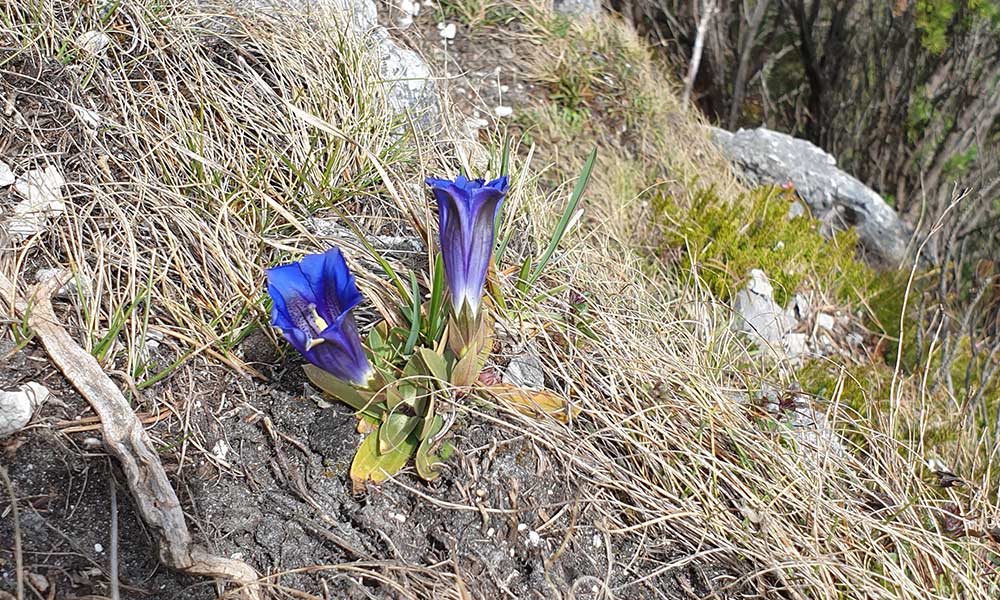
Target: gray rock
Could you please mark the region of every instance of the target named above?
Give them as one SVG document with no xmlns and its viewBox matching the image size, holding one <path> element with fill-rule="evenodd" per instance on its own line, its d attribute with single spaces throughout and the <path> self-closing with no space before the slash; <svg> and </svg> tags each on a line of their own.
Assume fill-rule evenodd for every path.
<svg viewBox="0 0 1000 600">
<path fill-rule="evenodd" d="M 9 436 L 26 426 L 37 409 L 50 395 L 49 389 L 35 381 L 22 385 L 18 391 L 0 391 L 0 439 Z"/>
<path fill-rule="evenodd" d="M 544 388 L 544 368 L 538 356 L 530 350 L 511 359 L 501 381 L 506 384 L 522 388 L 539 390 Z"/>
<path fill-rule="evenodd" d="M 0 159 L 0 187 L 6 187 L 14 183 L 16 179 L 10 167 L 4 162 Z"/>
<path fill-rule="evenodd" d="M 833 316 L 825 313 L 818 313 L 816 316 L 816 325 L 820 328 L 829 331 L 833 331 L 835 324 L 835 320 Z"/>
<path fill-rule="evenodd" d="M 386 98 L 390 108 L 397 114 L 408 114 L 419 129 L 426 130 L 434 128 L 440 121 L 440 111 L 436 86 L 427 63 L 415 51 L 399 46 L 384 28 L 380 27 L 371 32 L 371 39 L 377 46 L 380 56 L 380 69 L 385 87 Z"/>
<path fill-rule="evenodd" d="M 258 11 L 276 15 L 299 15 L 307 17 L 312 13 L 321 12 L 330 12 L 347 17 L 352 27 L 359 33 L 366 33 L 377 26 L 377 10 L 374 0 L 254 0 L 244 3 L 237 0 L 230 0 L 235 9 L 248 12 L 252 14 Z"/>
<path fill-rule="evenodd" d="M 736 314 L 733 325 L 734 330 L 750 334 L 767 346 L 780 346 L 784 336 L 795 327 L 796 321 L 773 299 L 773 289 L 765 273 L 757 268 L 750 272 L 750 280 L 745 288 L 736 294 L 733 307 Z"/>
<path fill-rule="evenodd" d="M 801 202 L 797 201 L 792 202 L 786 215 L 786 219 L 789 221 L 799 217 L 806 216 L 807 210 L 805 206 Z"/>
<path fill-rule="evenodd" d="M 600 0 L 553 0 L 553 8 L 556 12 L 569 15 L 582 16 L 591 16 L 599 14 L 601 10 L 601 4 Z"/>
<path fill-rule="evenodd" d="M 831 425 L 824 412 L 814 407 L 811 398 L 807 395 L 794 393 L 790 394 L 784 393 L 770 385 L 765 384 L 758 394 L 758 401 L 762 403 L 767 411 L 787 427 L 781 432 L 785 437 L 794 441 L 794 446 L 801 459 L 819 468 L 828 456 L 846 456 L 846 450 L 839 435 Z M 786 391 L 794 392 L 795 388 Z"/>
<path fill-rule="evenodd" d="M 801 293 L 796 293 L 791 300 L 786 308 L 786 314 L 792 319 L 796 321 L 803 321 L 809 318 L 811 311 L 811 305 L 808 297 Z"/>
<path fill-rule="evenodd" d="M 795 359 L 803 356 L 809 352 L 808 341 L 808 336 L 804 333 L 788 333 L 783 336 L 782 343 L 783 349 L 786 355 L 791 359 Z"/>
<path fill-rule="evenodd" d="M 807 141 L 763 128 L 737 131 L 735 134 L 713 127 L 713 137 L 723 151 L 740 169 L 751 183 L 782 185 L 790 182 L 815 216 L 830 225 L 829 229 L 841 229 L 853 226 L 857 228 L 861 244 L 870 262 L 877 267 L 894 267 L 904 259 L 909 233 L 894 210 L 874 191 L 852 176 L 838 169 L 834 157 Z"/>
</svg>

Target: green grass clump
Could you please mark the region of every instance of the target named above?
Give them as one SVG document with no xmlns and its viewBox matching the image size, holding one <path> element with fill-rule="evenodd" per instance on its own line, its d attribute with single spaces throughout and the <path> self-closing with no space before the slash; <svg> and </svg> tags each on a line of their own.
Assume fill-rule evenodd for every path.
<svg viewBox="0 0 1000 600">
<path fill-rule="evenodd" d="M 749 192 L 734 202 L 725 202 L 710 188 L 696 192 L 689 206 L 682 206 L 669 198 L 659 198 L 658 205 L 668 223 L 665 233 L 666 245 L 683 249 L 683 269 L 695 269 L 719 300 L 728 300 L 742 284 L 751 269 L 761 269 L 766 273 L 775 289 L 775 300 L 782 305 L 807 281 L 845 301 L 859 300 L 872 292 L 876 281 L 874 272 L 854 258 L 858 236 L 851 230 L 838 233 L 828 240 L 819 233 L 819 221 L 806 215 L 788 219 L 788 212 L 795 195 L 779 188 L 763 187 Z"/>
</svg>

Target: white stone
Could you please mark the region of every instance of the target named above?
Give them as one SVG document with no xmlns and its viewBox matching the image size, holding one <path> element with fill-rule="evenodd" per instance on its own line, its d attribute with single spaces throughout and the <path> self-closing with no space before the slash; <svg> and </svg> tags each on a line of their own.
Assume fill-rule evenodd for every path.
<svg viewBox="0 0 1000 600">
<path fill-rule="evenodd" d="M 23 385 L 16 391 L 0 391 L 0 438 L 6 437 L 25 427 L 30 421 L 32 416 L 41 404 L 49 397 L 50 393 L 46 387 L 36 382 L 30 382 Z"/>
<path fill-rule="evenodd" d="M 795 322 L 773 299 L 773 288 L 764 272 L 758 269 L 753 269 L 750 274 L 750 280 L 745 289 L 739 291 L 734 298 L 733 309 L 736 314 L 732 329 L 750 334 L 762 342 L 764 346 L 771 346 L 780 343 L 784 335 L 794 328 Z"/>
<path fill-rule="evenodd" d="M 221 439 L 216 442 L 212 449 L 212 454 L 214 458 L 221 461 L 225 461 L 229 451 L 230 447 L 228 443 L 225 440 Z"/>
<path fill-rule="evenodd" d="M 834 330 L 835 320 L 833 316 L 825 313 L 818 313 L 816 316 L 816 323 L 817 327 L 830 331 Z"/>
<path fill-rule="evenodd" d="M 502 382 L 515 387 L 539 390 L 544 388 L 544 368 L 539 358 L 534 352 L 528 351 L 513 358 L 510 362 L 502 377 Z"/>
<path fill-rule="evenodd" d="M 98 31 L 88 31 L 81 34 L 77 37 L 75 42 L 78 47 L 84 52 L 92 55 L 99 56 L 103 55 L 112 39 L 105 33 Z"/>
<path fill-rule="evenodd" d="M 79 273 L 75 273 L 66 283 L 56 291 L 55 296 L 61 298 L 68 298 L 74 295 L 79 295 L 87 298 L 91 297 L 93 288 L 90 280 L 81 276 Z M 60 268 L 43 268 L 36 271 L 35 278 L 38 283 L 42 283 L 55 278 L 61 277 L 64 270 Z"/>
<path fill-rule="evenodd" d="M 102 544 L 98 543 L 94 543 L 94 550 L 99 553 L 103 552 L 104 548 Z"/>
<path fill-rule="evenodd" d="M 99 113 L 88 109 L 78 105 L 72 104 L 71 107 L 77 117 L 83 122 L 85 126 L 91 129 L 97 129 L 101 122 L 101 117 Z"/>
<path fill-rule="evenodd" d="M 15 178 L 13 173 L 10 167 L 4 162 L 0 160 L 0 187 L 6 187 L 10 185 L 15 182 Z"/>
<path fill-rule="evenodd" d="M 783 348 L 786 354 L 791 358 L 799 357 L 807 353 L 808 349 L 808 336 L 804 333 L 788 333 L 783 338 Z"/>
<path fill-rule="evenodd" d="M 528 529 L 527 525 L 523 523 L 519 523 L 517 526 L 517 530 L 518 532 L 522 532 Z"/>
<path fill-rule="evenodd" d="M 399 4 L 400 10 L 406 15 L 411 17 L 419 15 L 421 9 L 421 5 L 417 2 L 410 0 L 401 0 Z"/>
<path fill-rule="evenodd" d="M 513 113 L 513 108 L 509 106 L 500 105 L 500 106 L 495 107 L 494 111 L 495 115 L 499 118 L 505 118 L 510 117 Z"/>
<path fill-rule="evenodd" d="M 446 40 L 452 40 L 456 38 L 457 32 L 457 26 L 453 23 L 448 23 L 443 26 L 440 30 L 440 36 Z"/>
<path fill-rule="evenodd" d="M 65 211 L 61 189 L 65 184 L 65 180 L 57 168 L 51 165 L 43 169 L 30 170 L 15 181 L 14 188 L 25 200 L 14 206 L 14 214 L 8 222 L 7 229 L 13 239 L 22 240 L 45 230 L 49 217 L 57 216 Z"/>
<path fill-rule="evenodd" d="M 537 531 L 531 530 L 528 535 L 528 542 L 533 546 L 538 546 L 541 541 L 541 536 Z"/>
</svg>

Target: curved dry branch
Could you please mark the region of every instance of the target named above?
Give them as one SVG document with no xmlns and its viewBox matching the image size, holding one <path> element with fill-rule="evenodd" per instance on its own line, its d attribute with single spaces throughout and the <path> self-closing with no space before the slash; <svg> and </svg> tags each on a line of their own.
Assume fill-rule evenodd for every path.
<svg viewBox="0 0 1000 600">
<path fill-rule="evenodd" d="M 159 543 L 159 559 L 167 566 L 192 575 L 228 579 L 243 585 L 242 596 L 247 600 L 261 600 L 257 573 L 244 562 L 216 556 L 192 542 L 180 503 L 146 431 L 121 392 L 100 366 L 95 358 L 74 341 L 57 319 L 50 300 L 53 293 L 68 281 L 68 275 L 49 279 L 33 288 L 29 302 L 18 296 L 14 286 L 4 275 L 0 274 L 0 294 L 12 305 L 16 314 L 25 319 L 44 347 L 52 361 L 88 402 L 100 418 L 104 443 L 111 454 L 119 461 L 141 517 L 154 532 Z"/>
</svg>

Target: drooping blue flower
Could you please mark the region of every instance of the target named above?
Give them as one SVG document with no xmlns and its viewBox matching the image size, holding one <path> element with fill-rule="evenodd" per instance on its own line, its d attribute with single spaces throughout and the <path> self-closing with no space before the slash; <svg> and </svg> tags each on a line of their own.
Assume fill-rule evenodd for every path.
<svg viewBox="0 0 1000 600">
<path fill-rule="evenodd" d="M 339 249 L 334 248 L 324 253 L 308 255 L 298 262 L 272 268 L 267 271 L 268 291 L 273 301 L 272 325 L 281 331 L 286 340 L 310 362 L 338 378 L 356 385 L 363 386 L 368 383 L 373 371 L 363 349 L 352 311 L 361 301 L 362 297 Z"/>
<path fill-rule="evenodd" d="M 466 303 L 475 315 L 480 305 L 495 239 L 494 224 L 497 213 L 508 189 L 508 177 L 503 176 L 486 184 L 483 179 L 469 180 L 460 175 L 454 181 L 432 178 L 425 180 L 432 189 L 438 204 L 440 241 L 447 282 L 451 291 L 453 309 L 458 315 Z"/>
</svg>

